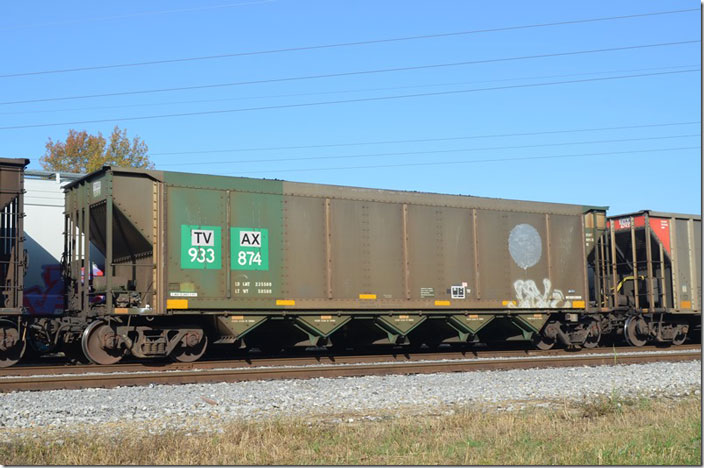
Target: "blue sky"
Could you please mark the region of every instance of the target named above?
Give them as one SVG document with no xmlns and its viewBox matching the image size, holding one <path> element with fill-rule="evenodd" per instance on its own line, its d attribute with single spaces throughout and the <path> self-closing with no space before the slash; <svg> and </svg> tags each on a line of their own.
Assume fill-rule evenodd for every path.
<svg viewBox="0 0 704 468">
<path fill-rule="evenodd" d="M 532 1 L 286 0 L 105 2 L 69 1 L 2 2 L 0 13 L 0 157 L 29 157 L 37 170 L 47 139 L 63 140 L 70 128 L 108 135 L 115 124 L 144 140 L 158 169 L 282 179 L 295 181 L 608 206 L 612 215 L 644 209 L 701 213 L 701 32 L 699 1 Z M 276 52 L 109 68 L 104 66 L 267 51 Z M 53 71 L 85 67 L 97 69 L 57 73 Z M 643 16 L 633 16 L 677 10 L 691 11 Z M 133 93 L 87 98 L 75 97 L 115 93 Z M 176 91 L 162 90 L 198 86 L 202 88 Z"/>
</svg>

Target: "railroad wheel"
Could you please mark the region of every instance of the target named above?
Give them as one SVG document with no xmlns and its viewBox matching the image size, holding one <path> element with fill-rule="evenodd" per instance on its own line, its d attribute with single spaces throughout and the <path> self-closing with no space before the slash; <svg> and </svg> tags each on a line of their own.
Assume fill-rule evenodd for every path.
<svg viewBox="0 0 704 468">
<path fill-rule="evenodd" d="M 627 318 L 624 324 L 624 336 L 628 344 L 632 346 L 639 347 L 644 346 L 647 342 L 648 338 L 647 331 L 647 325 L 643 319 L 639 317 L 632 316 Z"/>
<path fill-rule="evenodd" d="M 20 360 L 24 353 L 26 348 L 26 342 L 22 337 L 17 325 L 7 321 L 0 321 L 0 367 L 8 367 L 14 365 Z"/>
<path fill-rule="evenodd" d="M 171 359 L 178 362 L 193 362 L 199 359 L 205 352 L 207 347 L 208 341 L 207 337 L 202 330 L 198 333 L 191 331 L 185 334 L 178 346 L 174 349 L 170 355 Z"/>
<path fill-rule="evenodd" d="M 556 341 L 553 337 L 553 339 L 543 336 L 539 333 L 534 333 L 532 339 L 533 345 L 537 348 L 541 350 L 549 350 L 555 345 Z"/>
<path fill-rule="evenodd" d="M 592 319 L 587 323 L 588 333 L 584 342 L 582 345 L 585 348 L 594 348 L 598 347 L 601 336 L 601 332 L 599 324 L 597 320 Z"/>
<path fill-rule="evenodd" d="M 675 336 L 673 339 L 672 344 L 678 346 L 683 344 L 687 338 L 688 328 L 687 326 L 679 325 L 677 328 Z"/>
<path fill-rule="evenodd" d="M 101 321 L 95 321 L 88 326 L 82 334 L 81 347 L 84 354 L 89 360 L 97 364 L 104 365 L 114 364 L 120 361 L 125 353 L 125 349 L 120 338 L 109 325 Z"/>
</svg>

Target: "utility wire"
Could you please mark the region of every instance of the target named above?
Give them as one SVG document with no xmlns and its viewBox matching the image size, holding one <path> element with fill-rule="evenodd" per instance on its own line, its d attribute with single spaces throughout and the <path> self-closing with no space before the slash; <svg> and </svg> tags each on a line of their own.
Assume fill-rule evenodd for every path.
<svg viewBox="0 0 704 468">
<path fill-rule="evenodd" d="M 700 137 L 700 133 L 667 136 L 630 138 L 626 139 L 614 139 L 542 144 L 486 147 L 433 150 L 364 154 L 329 156 L 313 156 L 285 158 L 219 161 L 205 161 L 178 163 L 163 163 L 159 165 L 162 166 L 220 165 L 225 164 L 260 163 L 317 160 L 350 159 L 378 157 L 401 156 L 412 156 L 432 154 L 465 152 L 536 148 L 591 144 L 612 143 L 639 141 L 659 140 L 690 137 Z"/>
<path fill-rule="evenodd" d="M 432 83 L 421 85 L 412 85 L 385 87 L 348 89 L 327 91 L 300 93 L 292 93 L 268 95 L 243 96 L 232 98 L 205 99 L 173 101 L 164 101 L 155 103 L 81 107 L 73 108 L 33 110 L 6 112 L 0 112 L 0 115 L 17 115 L 51 113 L 61 112 L 131 108 L 154 107 L 178 104 L 210 103 L 217 102 L 265 99 L 312 96 L 381 91 L 392 91 L 408 89 L 417 89 L 454 86 L 489 83 L 543 79 L 598 75 L 613 73 L 631 73 L 641 71 L 667 70 L 687 68 L 699 70 L 697 63 L 686 65 L 676 65 L 664 67 L 654 67 L 631 69 L 610 70 L 579 73 L 525 76 L 488 80 L 477 80 L 458 82 Z"/>
<path fill-rule="evenodd" d="M 364 169 L 389 168 L 424 166 L 433 166 L 456 165 L 473 164 L 491 162 L 524 161 L 531 160 L 574 158 L 597 156 L 633 154 L 658 152 L 667 151 L 676 151 L 696 149 L 699 150 L 700 146 L 690 146 L 688 147 L 680 147 L 627 151 L 572 154 L 541 156 L 495 158 L 474 160 L 409 163 L 378 165 L 335 167 L 320 168 L 294 169 L 263 170 L 257 171 L 242 171 L 222 175 L 234 175 L 264 173 L 295 172 L 324 171 L 337 170 Z"/>
<path fill-rule="evenodd" d="M 359 142 L 311 145 L 264 147 L 225 149 L 193 151 L 150 153 L 150 156 L 203 154 L 210 153 L 247 152 L 262 151 L 275 151 L 297 149 L 312 149 L 356 146 L 386 144 L 409 143 L 464 140 L 473 139 L 500 138 L 522 136 L 530 136 L 584 132 L 611 130 L 617 130 L 662 127 L 685 125 L 699 125 L 701 121 L 688 121 L 684 122 L 678 122 L 621 126 L 587 128 L 577 129 L 551 130 L 547 131 L 514 133 L 492 134 L 435 138 L 390 140 Z"/>
<path fill-rule="evenodd" d="M 0 78 L 4 78 L 51 74 L 122 68 L 206 60 L 212 60 L 236 57 L 258 55 L 294 52 L 387 43 L 448 37 L 495 32 L 531 29 L 536 28 L 578 24 L 599 22 L 624 19 L 648 17 L 699 11 L 699 8 L 689 9 L 673 10 L 645 13 L 555 22 L 471 30 L 444 33 L 410 36 L 382 39 L 335 43 L 318 45 L 244 52 L 182 58 L 93 66 L 16 73 L 0 75 Z"/>
<path fill-rule="evenodd" d="M 205 115 L 213 115 L 242 112 L 291 108 L 299 108 L 351 103 L 374 102 L 404 99 L 420 97 L 441 96 L 510 89 L 516 89 L 591 82 L 608 81 L 653 76 L 661 76 L 694 72 L 698 70 L 676 71 L 652 73 L 575 80 L 537 83 L 503 86 L 487 88 L 477 88 L 461 90 L 423 93 L 362 98 L 343 100 L 326 101 L 292 104 L 254 107 L 169 114 L 162 114 L 146 116 L 100 119 L 77 121 L 9 126 L 0 127 L 0 130 L 5 130 L 46 127 L 124 121 L 149 120 L 165 118 L 181 117 Z"/>
<path fill-rule="evenodd" d="M 218 88 L 226 87 L 283 82 L 362 75 L 428 69 L 502 62 L 521 60 L 526 60 L 555 57 L 640 49 L 658 47 L 700 43 L 700 40 L 692 40 L 688 41 L 682 41 L 631 46 L 566 52 L 481 60 L 467 61 L 406 67 L 400 67 L 313 75 L 233 82 L 180 87 L 130 91 L 83 95 L 0 102 L 0 105 L 9 105 L 42 102 L 50 102 L 105 97 L 113 97 L 117 96 L 150 94 L 168 92 Z"/>
</svg>

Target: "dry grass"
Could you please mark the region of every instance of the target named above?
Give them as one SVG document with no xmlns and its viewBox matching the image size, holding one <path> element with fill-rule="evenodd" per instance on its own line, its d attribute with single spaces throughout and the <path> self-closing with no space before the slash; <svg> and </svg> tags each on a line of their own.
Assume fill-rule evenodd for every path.
<svg viewBox="0 0 704 468">
<path fill-rule="evenodd" d="M 64 436 L 61 442 L 43 435 L 0 443 L 0 464 L 46 465 L 101 464 L 183 465 L 254 464 L 463 464 L 542 464 L 701 465 L 701 401 L 696 397 L 674 400 L 623 399 L 613 395 L 578 405 L 565 403 L 560 407 L 544 408 L 532 407 L 518 411 L 504 412 L 461 409 L 450 415 L 404 416 L 372 420 L 349 416 L 334 423 L 321 420 L 288 419 L 235 423 L 224 426 L 222 434 L 188 434 L 184 431 L 158 435 L 124 431 L 119 435 Z"/>
</svg>

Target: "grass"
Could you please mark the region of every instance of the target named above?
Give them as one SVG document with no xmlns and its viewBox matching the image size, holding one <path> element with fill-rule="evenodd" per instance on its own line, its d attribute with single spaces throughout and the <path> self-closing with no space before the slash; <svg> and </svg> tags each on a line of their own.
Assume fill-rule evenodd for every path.
<svg viewBox="0 0 704 468">
<path fill-rule="evenodd" d="M 538 464 L 701 465 L 701 400 L 693 396 L 677 400 L 655 400 L 611 395 L 577 404 L 564 402 L 547 408 L 532 406 L 517 411 L 498 411 L 485 408 L 455 408 L 454 413 L 445 415 L 398 415 L 370 419 L 351 414 L 333 419 L 328 416 L 315 419 L 286 418 L 253 422 L 234 422 L 224 425 L 220 433 L 192 434 L 184 430 L 155 435 L 132 429 L 117 432 L 105 429 L 99 434 L 63 435 L 61 441 L 36 428 L 33 436 L 16 438 L 0 444 L 0 464 L 44 465 L 49 464 L 121 465 L 126 464 L 156 465 L 319 464 L 400 464 L 491 465 Z"/>
</svg>

